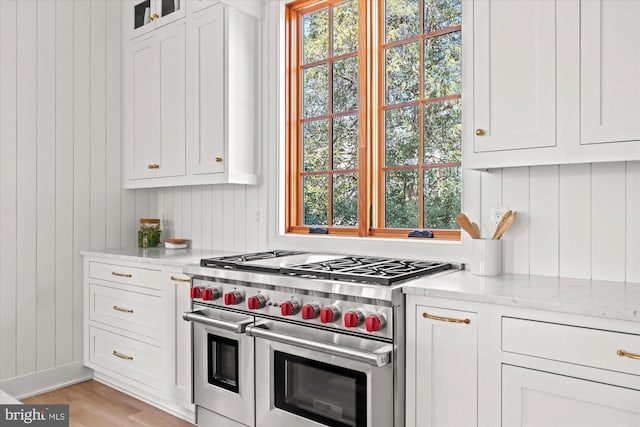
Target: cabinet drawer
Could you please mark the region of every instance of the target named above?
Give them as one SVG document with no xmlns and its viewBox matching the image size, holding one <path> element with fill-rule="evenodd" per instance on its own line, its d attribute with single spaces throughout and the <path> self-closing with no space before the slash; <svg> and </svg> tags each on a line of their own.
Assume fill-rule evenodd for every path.
<svg viewBox="0 0 640 427">
<path fill-rule="evenodd" d="M 156 388 L 160 385 L 161 359 L 161 348 L 90 326 L 89 331 L 89 360 L 94 364 L 131 379 Z"/>
<path fill-rule="evenodd" d="M 90 320 L 99 322 L 156 339 L 160 338 L 161 298 L 157 297 L 99 285 L 91 284 L 89 290 L 89 312 Z"/>
<path fill-rule="evenodd" d="M 618 349 L 629 353 L 640 354 L 640 335 L 602 330 L 577 326 L 566 325 L 507 317 L 502 317 L 502 350 L 509 352 L 615 371 L 640 375 L 640 360 L 617 355 Z"/>
<path fill-rule="evenodd" d="M 154 289 L 160 290 L 162 286 L 161 274 L 159 270 L 132 267 L 96 262 L 89 262 L 89 276 L 92 278 L 139 286 Z"/>
</svg>

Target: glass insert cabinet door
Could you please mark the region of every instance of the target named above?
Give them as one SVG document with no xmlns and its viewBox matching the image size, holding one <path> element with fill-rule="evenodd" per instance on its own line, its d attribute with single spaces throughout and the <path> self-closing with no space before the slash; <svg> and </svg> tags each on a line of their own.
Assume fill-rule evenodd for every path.
<svg viewBox="0 0 640 427">
<path fill-rule="evenodd" d="M 133 18 L 130 22 L 130 28 L 133 37 L 147 32 L 157 27 L 168 23 L 185 16 L 184 9 L 186 0 L 130 0 L 130 12 Z"/>
<path fill-rule="evenodd" d="M 211 385 L 225 389 L 235 393 L 239 393 L 238 345 L 238 341 L 218 336 L 212 334 L 208 334 L 207 343 L 207 352 L 208 356 L 207 361 L 207 382 Z"/>
<path fill-rule="evenodd" d="M 274 358 L 275 406 L 280 409 L 329 426 L 338 427 L 367 427 L 367 377 L 365 373 L 281 352 L 275 350 Z"/>
</svg>

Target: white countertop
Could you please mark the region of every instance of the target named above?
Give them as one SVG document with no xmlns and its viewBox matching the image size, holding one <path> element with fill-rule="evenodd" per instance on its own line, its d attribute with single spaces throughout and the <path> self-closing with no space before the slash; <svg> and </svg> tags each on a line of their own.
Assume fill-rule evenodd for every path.
<svg viewBox="0 0 640 427">
<path fill-rule="evenodd" d="M 20 404 L 22 403 L 5 392 L 1 390 L 0 391 L 0 404 Z"/>
<path fill-rule="evenodd" d="M 503 274 L 496 276 L 476 276 L 467 271 L 459 271 L 441 276 L 415 280 L 403 288 L 404 294 L 409 294 L 504 305 L 624 320 L 640 321 L 640 284 L 630 283 L 509 274 Z"/>
<path fill-rule="evenodd" d="M 156 264 L 165 266 L 182 267 L 186 264 L 199 263 L 201 258 L 206 258 L 224 256 L 233 254 L 235 252 L 194 249 L 189 248 L 183 249 L 147 248 L 148 249 L 134 248 L 124 248 L 122 249 L 114 249 L 86 250 L 81 252 L 82 255 L 112 259 L 117 260 Z"/>
</svg>

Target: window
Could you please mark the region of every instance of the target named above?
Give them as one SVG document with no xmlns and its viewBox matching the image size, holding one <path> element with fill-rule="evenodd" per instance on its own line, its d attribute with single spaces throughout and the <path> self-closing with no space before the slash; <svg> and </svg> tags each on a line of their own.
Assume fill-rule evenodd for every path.
<svg viewBox="0 0 640 427">
<path fill-rule="evenodd" d="M 454 217 L 461 207 L 461 0 L 300 0 L 287 6 L 287 197 L 286 224 L 288 232 L 306 233 L 315 227 L 328 228 L 331 234 L 406 237 L 409 230 L 427 228 L 434 231 L 435 238 L 460 239 Z"/>
</svg>

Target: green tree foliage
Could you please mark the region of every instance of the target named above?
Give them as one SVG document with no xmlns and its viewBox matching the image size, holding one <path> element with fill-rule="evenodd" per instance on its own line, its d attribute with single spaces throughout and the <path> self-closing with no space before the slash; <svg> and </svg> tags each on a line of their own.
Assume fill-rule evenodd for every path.
<svg viewBox="0 0 640 427">
<path fill-rule="evenodd" d="M 419 106 L 392 107 L 399 103 L 461 94 L 461 32 L 455 31 L 386 48 L 381 58 L 384 62 L 384 99 L 387 106 L 383 116 L 384 124 L 384 166 L 416 166 L 411 169 L 387 170 L 384 175 L 384 226 L 396 228 L 458 228 L 453 218 L 461 207 L 461 168 L 451 165 L 461 161 L 461 104 L 459 99 L 429 102 Z M 303 76 L 303 117 L 311 118 L 333 113 L 354 112 L 348 115 L 333 118 L 330 127 L 327 119 L 306 121 L 303 125 L 303 167 L 306 172 L 328 172 L 323 175 L 308 175 L 303 178 L 303 220 L 305 225 L 327 225 L 331 214 L 331 223 L 336 226 L 357 226 L 358 212 L 358 173 L 340 171 L 358 169 L 358 64 L 356 55 L 332 62 L 330 71 L 324 63 L 305 69 Z M 333 56 L 353 54 L 358 49 L 358 29 L 357 0 L 349 0 L 334 6 L 331 15 L 327 8 L 305 15 L 303 19 L 303 63 L 307 64 L 328 58 L 330 42 Z M 398 42 L 425 33 L 432 33 L 461 24 L 461 0 L 384 0 L 384 42 Z M 419 1 L 423 1 L 424 27 L 420 28 Z M 420 197 L 424 205 L 424 222 L 419 224 Z M 329 185 L 332 185 L 332 212 L 329 213 Z M 424 126 L 422 142 L 419 132 L 421 113 Z M 424 69 L 419 69 L 421 48 L 424 58 Z M 329 17 L 332 16 L 332 34 L 329 34 Z M 418 164 L 430 165 L 420 171 Z M 420 179 L 425 193 L 420 195 Z M 425 91 L 419 93 L 420 80 Z M 419 158 L 421 143 L 424 158 Z M 333 102 L 329 105 L 329 88 Z M 332 155 L 329 160 L 330 143 Z"/>
</svg>

